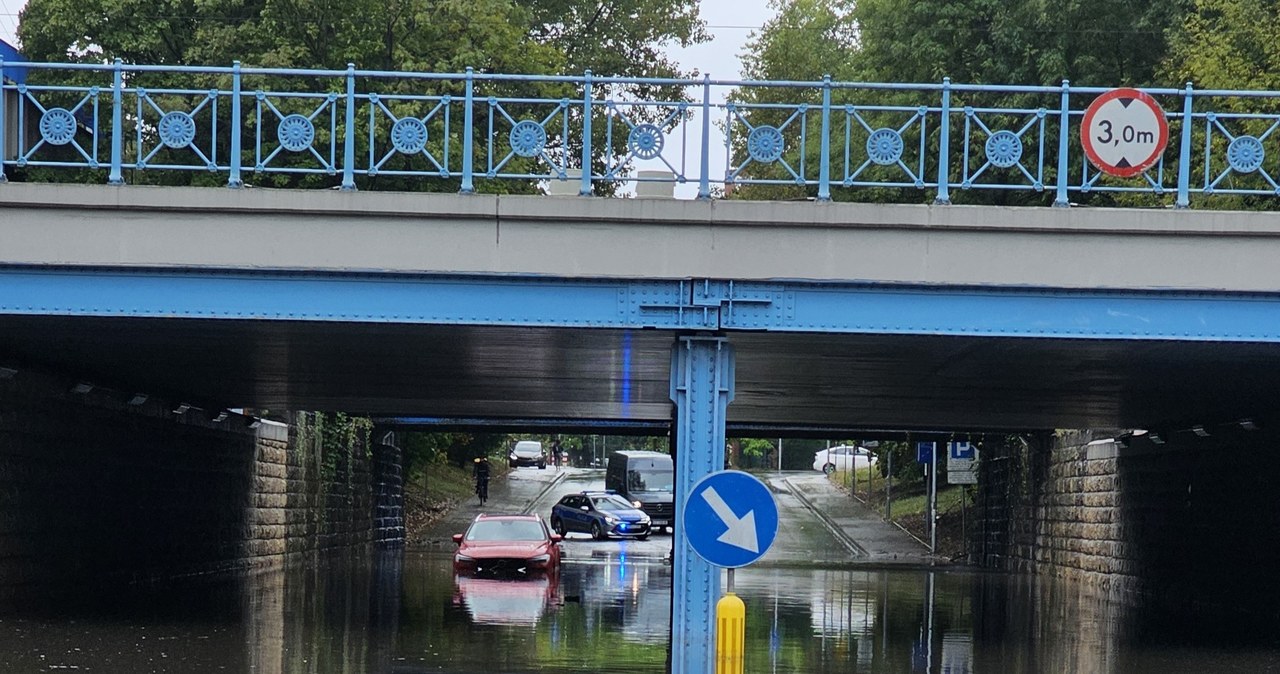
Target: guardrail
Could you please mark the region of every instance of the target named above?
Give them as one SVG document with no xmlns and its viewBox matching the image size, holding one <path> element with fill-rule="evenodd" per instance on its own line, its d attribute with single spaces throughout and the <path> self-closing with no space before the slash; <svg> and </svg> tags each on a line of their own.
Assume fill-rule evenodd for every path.
<svg viewBox="0 0 1280 674">
<path fill-rule="evenodd" d="M 479 180 L 576 181 L 579 194 L 590 195 L 594 184 L 648 179 L 697 185 L 699 198 L 744 185 L 803 185 L 823 201 L 840 189 L 895 188 L 931 192 L 937 203 L 949 203 L 955 190 L 1010 190 L 1041 193 L 1055 205 L 1066 206 L 1074 193 L 1133 192 L 1172 198 L 1174 206 L 1187 207 L 1193 194 L 1280 195 L 1280 161 L 1265 152 L 1280 120 L 1280 92 L 1175 89 L 1143 89 L 1162 103 L 1169 131 L 1167 148 L 1154 165 L 1134 178 L 1114 178 L 1091 166 L 1079 144 L 1084 108 L 1105 88 L 1061 86 L 860 83 L 610 78 L 479 73 L 422 73 L 348 69 L 342 70 L 126 65 L 118 61 L 105 65 L 22 62 L 25 77 L 3 80 L 4 105 L 0 106 L 0 181 L 19 169 L 102 170 L 110 184 L 124 184 L 126 172 L 201 172 L 225 177 L 225 185 L 239 188 L 248 174 L 355 190 L 358 181 L 427 179 L 471 193 Z M 632 168 L 666 169 L 670 177 L 635 177 Z M 723 165 L 711 170 L 713 154 L 723 153 Z"/>
</svg>

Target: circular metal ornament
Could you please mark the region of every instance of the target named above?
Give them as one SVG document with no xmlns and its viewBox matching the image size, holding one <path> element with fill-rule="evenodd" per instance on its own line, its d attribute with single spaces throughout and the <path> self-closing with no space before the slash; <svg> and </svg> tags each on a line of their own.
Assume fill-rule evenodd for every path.
<svg viewBox="0 0 1280 674">
<path fill-rule="evenodd" d="M 635 126 L 629 133 L 627 143 L 629 148 L 635 156 L 641 159 L 652 159 L 657 157 L 661 154 L 665 141 L 664 137 L 660 129 L 655 125 L 646 123 Z"/>
<path fill-rule="evenodd" d="M 42 116 L 39 123 L 39 130 L 43 140 L 51 145 L 64 145 L 72 141 L 77 129 L 76 122 L 73 115 L 64 108 L 57 107 L 48 109 Z"/>
<path fill-rule="evenodd" d="M 298 152 L 308 149 L 314 140 L 315 132 L 312 122 L 305 116 L 298 114 L 290 114 L 282 119 L 278 127 L 277 135 L 280 145 L 289 151 Z"/>
<path fill-rule="evenodd" d="M 428 131 L 425 124 L 419 119 L 415 117 L 404 117 L 396 121 L 393 125 L 390 136 L 392 144 L 395 150 L 403 154 L 417 154 L 424 149 L 428 139 Z"/>
<path fill-rule="evenodd" d="M 1231 169 L 1239 173 L 1250 173 L 1260 169 L 1265 158 L 1265 149 L 1262 143 L 1258 138 L 1251 136 L 1239 136 L 1232 140 L 1227 149 L 1227 160 Z"/>
<path fill-rule="evenodd" d="M 749 156 L 755 161 L 763 163 L 773 163 L 781 158 L 785 148 L 784 140 L 781 132 L 778 128 L 767 125 L 754 127 L 748 135 L 747 146 Z"/>
<path fill-rule="evenodd" d="M 543 151 L 546 145 L 547 139 L 546 131 L 542 125 L 532 120 L 522 120 L 514 125 L 509 134 L 509 142 L 514 153 L 521 157 L 529 158 L 539 156 Z"/>
<path fill-rule="evenodd" d="M 993 165 L 1000 168 L 1008 168 L 1017 164 L 1021 157 L 1023 150 L 1022 142 L 1017 133 L 1006 130 L 999 130 L 992 134 L 985 143 L 985 153 L 988 161 Z"/>
<path fill-rule="evenodd" d="M 178 149 L 187 147 L 194 141 L 196 130 L 194 121 L 189 114 L 181 111 L 172 111 L 164 114 L 158 124 L 158 131 L 161 142 L 169 148 Z"/>
<path fill-rule="evenodd" d="M 868 157 L 873 163 L 884 166 L 896 164 L 902 157 L 904 144 L 901 134 L 890 128 L 878 128 L 868 136 L 866 143 L 866 149 Z"/>
</svg>

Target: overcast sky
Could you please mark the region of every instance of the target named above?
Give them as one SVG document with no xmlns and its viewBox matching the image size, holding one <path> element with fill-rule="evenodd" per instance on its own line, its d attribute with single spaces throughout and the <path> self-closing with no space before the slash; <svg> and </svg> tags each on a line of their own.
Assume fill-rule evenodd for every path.
<svg viewBox="0 0 1280 674">
<path fill-rule="evenodd" d="M 713 39 L 706 43 L 687 48 L 671 50 L 679 62 L 686 69 L 693 69 L 717 79 L 737 79 L 740 75 L 740 54 L 752 30 L 758 29 L 772 14 L 767 0 L 703 0 L 700 6 L 701 14 Z M 679 133 L 669 137 L 662 156 L 692 179 L 696 177 L 699 168 L 700 126 L 702 121 L 698 120 L 689 126 L 687 152 L 681 153 L 679 149 L 684 140 Z M 27 0 L 0 0 L 0 38 L 14 44 L 19 12 Z M 713 175 L 723 175 L 725 162 L 723 152 L 710 154 Z M 677 196 L 688 198 L 696 194 L 696 185 L 689 184 L 677 187 Z M 719 130 L 712 128 L 712 147 L 722 147 L 724 142 Z M 658 160 L 641 162 L 639 168 L 664 169 Z M 717 90 L 717 103 L 726 92 Z"/>
</svg>

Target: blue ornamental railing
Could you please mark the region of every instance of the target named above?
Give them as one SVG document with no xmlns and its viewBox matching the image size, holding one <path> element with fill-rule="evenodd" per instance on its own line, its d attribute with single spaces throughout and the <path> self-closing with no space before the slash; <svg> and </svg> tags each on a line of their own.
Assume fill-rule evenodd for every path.
<svg viewBox="0 0 1280 674">
<path fill-rule="evenodd" d="M 242 187 L 246 174 L 311 176 L 343 189 L 356 189 L 358 180 L 387 176 L 410 180 L 455 181 L 460 192 L 475 192 L 477 180 L 577 181 L 578 193 L 589 196 L 595 183 L 654 180 L 696 185 L 699 198 L 744 185 L 804 185 L 825 201 L 838 189 L 892 188 L 924 191 L 945 205 L 955 190 L 1011 190 L 1044 193 L 1046 201 L 1065 207 L 1075 195 L 1093 192 L 1136 192 L 1168 198 L 1178 207 L 1189 206 L 1193 194 L 1280 195 L 1280 160 L 1266 155 L 1280 121 L 1280 92 L 1196 90 L 1192 87 L 1144 90 L 1162 105 L 1170 133 L 1165 151 L 1149 169 L 1130 179 L 1105 175 L 1088 162 L 1079 140 L 1084 108 L 1105 89 L 1096 87 L 933 84 L 646 79 L 465 73 L 434 73 L 266 68 L 64 64 L 0 62 L 5 105 L 0 105 L 0 183 L 18 170 L 101 170 L 110 184 L 124 184 L 127 172 L 203 172 L 224 176 L 228 187 Z M 634 175 L 637 166 L 664 170 L 660 177 Z M 641 97 L 641 92 L 667 92 L 664 101 Z"/>
</svg>

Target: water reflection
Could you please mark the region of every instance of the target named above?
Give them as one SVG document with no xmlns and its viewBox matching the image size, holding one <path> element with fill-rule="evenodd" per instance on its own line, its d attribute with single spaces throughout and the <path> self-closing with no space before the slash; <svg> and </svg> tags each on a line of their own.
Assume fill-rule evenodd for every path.
<svg viewBox="0 0 1280 674">
<path fill-rule="evenodd" d="M 518 579 L 483 578 L 461 575 L 455 578 L 455 605 L 461 604 L 465 606 L 472 622 L 478 624 L 489 624 L 536 625 L 549 605 L 556 605 L 559 583 L 554 574 Z"/>
<path fill-rule="evenodd" d="M 666 671 L 672 570 L 658 561 L 630 559 L 620 551 L 567 562 L 558 575 L 517 581 L 454 577 L 448 554 L 356 554 L 315 559 L 288 571 L 249 574 L 229 581 L 128 588 L 124 593 L 84 592 L 78 600 L 0 612 L 0 672 L 28 673 L 79 669 L 100 672 L 252 672 L 256 674 L 342 674 L 439 672 L 546 672 L 654 674 Z M 739 570 L 735 584 L 748 609 L 746 671 L 803 674 L 844 673 L 1084 672 L 1106 674 L 1194 671 L 1263 671 L 1280 668 L 1280 647 L 1272 621 L 1130 608 L 1100 598 L 1082 586 L 1041 577 L 959 572 L 772 569 Z"/>
</svg>

